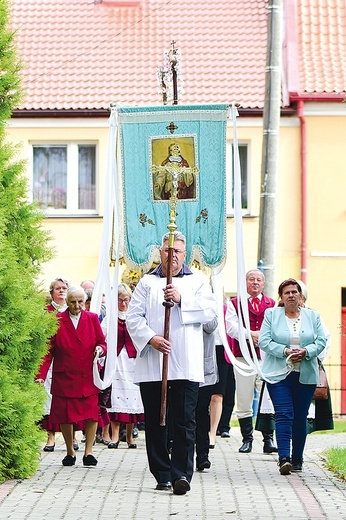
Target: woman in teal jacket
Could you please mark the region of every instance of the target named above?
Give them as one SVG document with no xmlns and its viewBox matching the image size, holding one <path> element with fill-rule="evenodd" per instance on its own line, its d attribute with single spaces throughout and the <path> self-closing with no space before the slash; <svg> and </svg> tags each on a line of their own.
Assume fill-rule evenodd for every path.
<svg viewBox="0 0 346 520">
<path fill-rule="evenodd" d="M 307 414 L 318 380 L 318 362 L 317 357 L 325 347 L 326 341 L 320 317 L 317 312 L 307 308 L 301 308 L 301 287 L 295 279 L 290 278 L 281 283 L 278 290 L 280 301 L 278 307 L 267 309 L 260 333 L 259 346 L 265 353 L 262 369 L 263 375 L 268 381 L 268 391 L 274 406 L 276 421 L 276 435 L 278 447 L 280 474 L 286 475 L 293 471 L 302 471 L 303 453 L 307 432 Z"/>
</svg>

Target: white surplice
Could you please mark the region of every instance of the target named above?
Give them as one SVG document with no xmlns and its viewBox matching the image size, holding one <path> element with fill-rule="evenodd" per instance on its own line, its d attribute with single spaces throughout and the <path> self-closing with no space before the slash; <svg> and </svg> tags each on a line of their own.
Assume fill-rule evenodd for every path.
<svg viewBox="0 0 346 520">
<path fill-rule="evenodd" d="M 203 325 L 216 317 L 216 303 L 209 284 L 205 276 L 198 273 L 178 277 L 173 277 L 172 283 L 178 290 L 181 295 L 181 305 L 176 304 L 170 310 L 170 333 L 169 338 L 172 348 L 168 358 L 168 380 L 176 380 L 183 379 L 203 383 L 204 379 L 203 356 Z M 162 377 L 162 354 L 148 344 L 151 338 L 156 335 L 164 336 L 164 328 L 165 308 L 162 304 L 164 297 L 163 289 L 167 284 L 167 279 L 154 274 L 148 274 L 141 278 L 132 296 L 127 313 L 127 328 L 138 353 L 135 369 L 134 382 L 160 381 Z"/>
</svg>

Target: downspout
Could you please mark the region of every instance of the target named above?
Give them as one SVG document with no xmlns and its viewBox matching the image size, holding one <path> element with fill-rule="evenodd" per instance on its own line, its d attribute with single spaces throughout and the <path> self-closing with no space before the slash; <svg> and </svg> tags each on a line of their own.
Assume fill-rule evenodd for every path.
<svg viewBox="0 0 346 520">
<path fill-rule="evenodd" d="M 300 123 L 300 133 L 301 155 L 301 280 L 306 284 L 307 272 L 307 184 L 306 161 L 306 123 L 304 115 L 304 100 L 298 100 L 297 106 Z"/>
</svg>

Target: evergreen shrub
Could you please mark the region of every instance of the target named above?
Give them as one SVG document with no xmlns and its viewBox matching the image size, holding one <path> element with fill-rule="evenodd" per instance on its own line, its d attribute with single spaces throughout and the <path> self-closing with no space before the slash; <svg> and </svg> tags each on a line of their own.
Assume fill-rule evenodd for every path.
<svg viewBox="0 0 346 520">
<path fill-rule="evenodd" d="M 9 29 L 9 0 L 0 0 L 0 203 L 0 481 L 25 478 L 33 474 L 38 464 L 41 445 L 44 435 L 39 425 L 43 413 L 46 396 L 44 389 L 34 382 L 41 360 L 46 351 L 49 337 L 53 335 L 57 327 L 56 316 L 45 311 L 45 296 L 38 282 L 42 266 L 53 254 L 49 246 L 49 236 L 42 226 L 43 216 L 35 205 L 27 201 L 27 185 L 24 162 L 16 160 L 17 149 L 6 140 L 6 123 L 21 99 L 20 74 L 20 65 L 16 56 L 13 33 Z"/>
</svg>

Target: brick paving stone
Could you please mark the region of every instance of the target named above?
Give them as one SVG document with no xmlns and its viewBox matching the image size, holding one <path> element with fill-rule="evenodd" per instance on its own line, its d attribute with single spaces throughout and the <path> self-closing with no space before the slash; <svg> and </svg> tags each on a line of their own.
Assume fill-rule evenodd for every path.
<svg viewBox="0 0 346 520">
<path fill-rule="evenodd" d="M 323 450 L 331 446 L 346 446 L 346 434 L 318 434 L 308 436 L 305 453 L 304 472 L 285 476 L 279 474 L 276 454 L 263 454 L 263 445 L 260 433 L 256 431 L 252 454 L 242 454 L 238 452 L 241 439 L 239 428 L 232 428 L 230 439 L 217 438 L 215 449 L 210 451 L 211 469 L 194 473 L 190 492 L 183 496 L 176 496 L 169 492 L 159 492 L 154 489 L 156 484 L 148 469 L 145 448 L 145 433 L 140 431 L 137 450 L 128 450 L 126 443 L 120 443 L 118 450 L 110 450 L 102 444 L 96 444 L 94 452 L 99 462 L 95 468 L 84 468 L 82 464 L 82 450 L 78 451 L 76 467 L 62 467 L 61 462 L 66 453 L 62 439 L 59 435 L 54 453 L 42 453 L 39 467 L 35 475 L 28 480 L 6 482 L 0 486 L 0 520 L 131 520 L 163 520 L 167 519 L 184 520 L 200 519 L 213 520 L 282 520 L 294 518 L 294 520 L 346 520 L 346 485 L 325 468 Z"/>
</svg>

